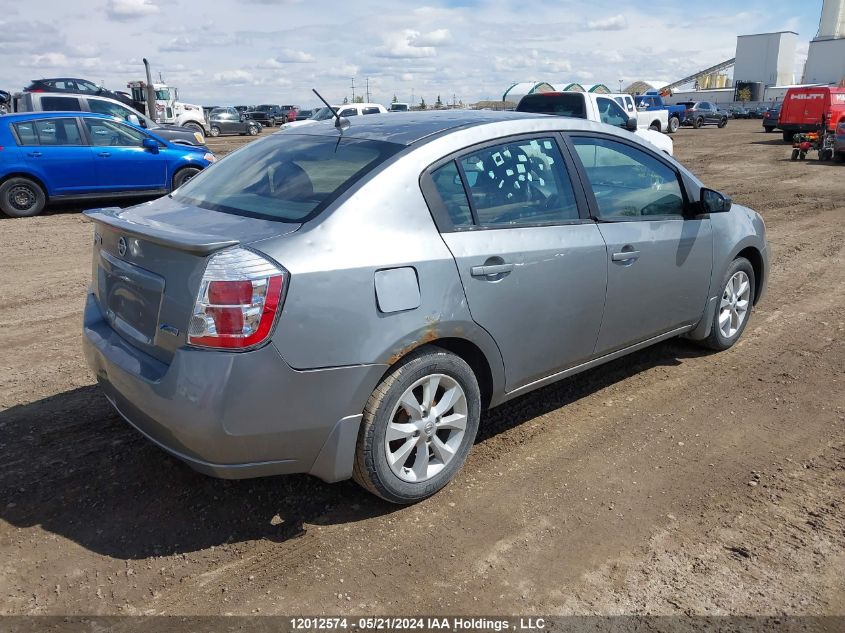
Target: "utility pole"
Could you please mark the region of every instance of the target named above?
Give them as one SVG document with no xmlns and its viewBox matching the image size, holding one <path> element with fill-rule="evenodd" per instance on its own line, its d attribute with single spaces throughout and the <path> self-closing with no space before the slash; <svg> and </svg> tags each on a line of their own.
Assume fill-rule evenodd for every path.
<svg viewBox="0 0 845 633">
<path fill-rule="evenodd" d="M 415 102 L 415 95 L 414 88 L 412 88 L 411 104 L 412 108 Z"/>
<path fill-rule="evenodd" d="M 351 80 L 352 99 L 352 103 L 355 103 L 355 94 L 354 77 L 352 77 Z"/>
<path fill-rule="evenodd" d="M 367 76 L 366 81 L 366 102 L 369 103 L 370 101 L 369 81 L 369 79 Z"/>
</svg>

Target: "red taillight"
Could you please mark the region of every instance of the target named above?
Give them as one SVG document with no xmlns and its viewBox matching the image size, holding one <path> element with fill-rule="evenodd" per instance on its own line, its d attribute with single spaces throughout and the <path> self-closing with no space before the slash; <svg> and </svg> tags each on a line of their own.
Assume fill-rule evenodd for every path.
<svg viewBox="0 0 845 633">
<path fill-rule="evenodd" d="M 244 349 L 256 347 L 267 340 L 275 324 L 282 303 L 287 273 L 274 263 L 252 251 L 236 248 L 218 253 L 209 260 L 195 304 L 188 335 L 188 344 L 197 346 L 222 349 Z"/>
</svg>

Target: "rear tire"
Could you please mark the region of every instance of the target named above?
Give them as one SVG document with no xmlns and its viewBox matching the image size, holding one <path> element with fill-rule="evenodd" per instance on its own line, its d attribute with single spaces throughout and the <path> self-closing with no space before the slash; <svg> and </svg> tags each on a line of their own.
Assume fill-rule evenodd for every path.
<svg viewBox="0 0 845 633">
<path fill-rule="evenodd" d="M 392 503 L 411 504 L 431 496 L 448 484 L 463 464 L 474 442 L 479 423 L 481 407 L 480 391 L 476 377 L 467 363 L 457 356 L 436 346 L 428 346 L 409 355 L 384 377 L 367 402 L 357 443 L 353 475 L 354 480 L 368 491 Z"/>
<path fill-rule="evenodd" d="M 680 121 L 678 117 L 673 116 L 669 120 L 668 125 L 668 129 L 670 133 L 675 133 L 679 129 L 680 125 Z"/>
<path fill-rule="evenodd" d="M 661 132 L 661 127 L 659 122 L 653 122 L 649 127 L 649 129 L 654 131 Z"/>
<path fill-rule="evenodd" d="M 768 126 L 764 126 L 764 129 L 766 133 L 771 133 L 773 132 L 775 128 L 773 127 Z"/>
<path fill-rule="evenodd" d="M 14 177 L 7 180 L 0 185 L 0 210 L 8 216 L 19 218 L 36 216 L 44 210 L 47 200 L 46 194 L 42 187 L 34 181 L 23 177 Z"/>
<path fill-rule="evenodd" d="M 261 130 L 261 126 L 259 126 L 252 125 L 248 127 L 248 134 L 252 136 L 256 136 L 256 135 L 260 134 Z"/>
<path fill-rule="evenodd" d="M 723 128 L 727 125 L 728 121 L 726 117 L 722 119 L 721 119 L 717 126 L 719 127 L 717 128 Z"/>
<path fill-rule="evenodd" d="M 784 132 L 782 133 L 783 141 L 786 142 L 790 142 L 790 144 L 793 140 L 793 133 L 789 132 Z"/>
<path fill-rule="evenodd" d="M 211 137 L 215 137 L 215 138 L 219 136 L 221 132 L 220 128 L 216 126 L 212 126 L 210 129 L 209 133 Z"/>
<path fill-rule="evenodd" d="M 181 169 L 174 174 L 172 185 L 172 190 L 176 190 L 186 182 L 192 178 L 201 171 L 199 168 L 191 167 L 186 167 Z"/>
<path fill-rule="evenodd" d="M 751 317 L 756 288 L 756 281 L 753 267 L 749 261 L 742 257 L 737 257 L 729 267 L 723 279 L 722 286 L 723 290 L 718 299 L 719 303 L 714 315 L 710 335 L 699 343 L 704 346 L 717 351 L 723 351 L 733 346 L 740 338 Z M 747 287 L 742 284 L 747 283 Z"/>
</svg>

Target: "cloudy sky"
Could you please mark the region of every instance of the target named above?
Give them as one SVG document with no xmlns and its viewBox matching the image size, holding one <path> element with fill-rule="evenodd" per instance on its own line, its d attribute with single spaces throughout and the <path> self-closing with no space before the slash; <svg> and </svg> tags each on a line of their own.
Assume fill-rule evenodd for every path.
<svg viewBox="0 0 845 633">
<path fill-rule="evenodd" d="M 296 103 L 306 107 L 316 102 L 309 89 L 315 87 L 334 103 L 352 95 L 352 76 L 356 94 L 363 94 L 368 76 L 372 100 L 387 103 L 396 95 L 400 101 L 458 98 L 466 102 L 499 98 L 512 82 L 542 80 L 555 84 L 573 81 L 617 85 L 619 80 L 652 79 L 673 80 L 734 56 L 736 35 L 792 29 L 800 34 L 799 57 L 817 29 L 822 1 L 708 0 L 704 2 L 597 0 L 584 1 L 510 0 L 353 0 L 75 0 L 35 0 L 28 2 L 0 1 L 0 89 L 17 91 L 35 77 L 83 76 L 112 89 L 124 89 L 127 81 L 143 78 L 142 58 L 146 56 L 169 84 L 179 87 L 183 101 L 204 104 Z"/>
</svg>

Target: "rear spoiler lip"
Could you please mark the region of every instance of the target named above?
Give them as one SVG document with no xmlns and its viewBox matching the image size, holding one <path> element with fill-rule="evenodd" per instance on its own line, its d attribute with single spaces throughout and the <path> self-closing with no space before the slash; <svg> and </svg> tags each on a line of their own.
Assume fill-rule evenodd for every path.
<svg viewBox="0 0 845 633">
<path fill-rule="evenodd" d="M 175 229 L 162 229 L 149 224 L 143 224 L 124 219 L 117 215 L 124 209 L 117 207 L 110 207 L 84 211 L 83 215 L 92 221 L 103 224 L 128 235 L 141 238 L 147 241 L 178 250 L 200 255 L 206 255 L 230 247 L 238 245 L 241 241 L 234 239 L 221 239 L 217 237 Z"/>
</svg>

